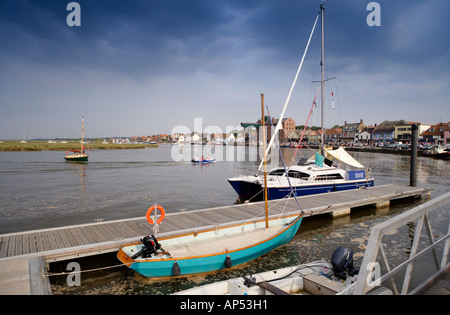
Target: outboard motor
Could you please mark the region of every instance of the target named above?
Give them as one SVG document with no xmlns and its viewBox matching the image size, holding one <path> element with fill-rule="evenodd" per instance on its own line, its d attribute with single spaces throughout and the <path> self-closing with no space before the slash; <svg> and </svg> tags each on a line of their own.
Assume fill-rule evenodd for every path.
<svg viewBox="0 0 450 315">
<path fill-rule="evenodd" d="M 131 257 L 132 259 L 136 259 L 138 257 L 142 255 L 143 258 L 148 258 L 159 249 L 162 247 L 160 245 L 157 241 L 156 237 L 153 235 L 149 235 L 140 240 L 144 245 L 143 247 L 140 251 Z"/>
<path fill-rule="evenodd" d="M 342 279 L 346 279 L 346 271 L 351 276 L 358 274 L 359 270 L 355 269 L 353 265 L 353 251 L 343 247 L 339 246 L 332 255 L 331 259 L 331 263 L 333 268 L 333 272 L 336 277 Z"/>
</svg>

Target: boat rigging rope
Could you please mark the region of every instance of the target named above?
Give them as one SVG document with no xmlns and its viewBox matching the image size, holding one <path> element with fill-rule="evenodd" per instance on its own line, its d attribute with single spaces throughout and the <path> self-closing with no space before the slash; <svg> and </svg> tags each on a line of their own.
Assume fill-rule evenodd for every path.
<svg viewBox="0 0 450 315">
<path fill-rule="evenodd" d="M 316 267 L 328 268 L 332 271 L 332 267 L 328 262 L 321 260 L 322 261 L 317 261 L 312 263 L 308 265 L 302 265 L 295 269 L 291 272 L 290 273 L 275 279 L 268 280 L 267 282 L 278 281 L 276 280 L 281 280 L 290 276 L 295 273 L 299 273 L 301 277 L 303 275 L 300 271 L 304 269 L 309 269 L 313 270 L 316 274 L 320 275 L 320 272 L 319 272 L 313 268 Z"/>
<path fill-rule="evenodd" d="M 60 276 L 74 274 L 78 274 L 88 272 L 98 271 L 103 270 L 115 268 L 119 267 L 126 266 L 130 265 L 130 263 L 123 263 L 121 264 L 97 268 L 85 270 L 75 271 L 66 272 L 56 273 L 50 273 L 50 272 L 41 274 L 43 277 Z"/>
<path fill-rule="evenodd" d="M 311 115 L 314 107 L 316 103 L 316 98 L 317 100 L 318 93 L 320 89 L 320 85 L 319 88 L 318 88 L 310 111 L 304 127 L 299 141 L 297 145 L 297 147 L 293 156 L 292 161 L 293 162 L 294 160 L 301 143 L 307 126 Z"/>
<path fill-rule="evenodd" d="M 302 209 L 297 199 L 297 197 L 292 186 L 289 178 L 288 173 L 284 160 L 280 145 L 277 137 L 275 137 L 277 142 L 277 146 L 278 146 L 281 159 L 285 172 L 288 183 L 291 190 L 291 194 L 292 194 L 297 204 L 299 209 L 301 212 L 302 215 L 303 213 Z M 269 120 L 271 124 L 272 132 L 274 132 L 273 127 L 272 121 L 268 106 L 267 107 L 266 105 L 269 118 Z"/>
</svg>

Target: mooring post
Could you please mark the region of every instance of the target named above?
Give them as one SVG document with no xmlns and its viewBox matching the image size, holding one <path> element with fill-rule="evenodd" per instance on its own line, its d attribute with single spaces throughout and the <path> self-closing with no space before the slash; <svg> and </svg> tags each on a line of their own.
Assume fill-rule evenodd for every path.
<svg viewBox="0 0 450 315">
<path fill-rule="evenodd" d="M 417 178 L 417 151 L 418 131 L 418 125 L 413 123 L 412 128 L 411 149 L 411 159 L 410 180 L 410 186 L 416 186 Z"/>
</svg>

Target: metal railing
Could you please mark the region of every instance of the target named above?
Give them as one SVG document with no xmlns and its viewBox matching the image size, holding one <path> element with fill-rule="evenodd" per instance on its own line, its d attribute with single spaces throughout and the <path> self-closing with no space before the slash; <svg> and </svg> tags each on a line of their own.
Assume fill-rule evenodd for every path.
<svg viewBox="0 0 450 315">
<path fill-rule="evenodd" d="M 429 216 L 432 211 L 443 207 L 450 203 L 450 192 L 447 193 L 414 208 L 377 225 L 372 229 L 365 253 L 363 259 L 358 277 L 356 282 L 339 293 L 344 294 L 362 295 L 378 286 L 383 282 L 389 280 L 392 286 L 392 291 L 394 294 L 411 295 L 419 293 L 435 278 L 449 270 L 450 265 L 447 261 L 447 257 L 449 252 L 450 238 L 450 223 L 446 234 L 436 241 L 430 224 Z M 414 238 L 412 243 L 411 250 L 408 258 L 397 266 L 393 268 L 389 265 L 387 257 L 382 241 L 383 236 L 393 232 L 412 221 L 416 221 Z M 413 263 L 421 257 L 431 252 L 436 270 L 430 278 L 414 289 L 408 292 L 413 270 Z M 429 246 L 419 251 L 418 250 L 422 229 L 425 224 Z M 394 280 L 393 276 L 406 268 L 401 290 L 399 291 Z M 376 261 L 379 253 L 381 253 L 381 262 L 387 272 L 381 276 L 380 264 Z M 439 260 L 436 247 L 444 244 L 441 259 Z"/>
</svg>

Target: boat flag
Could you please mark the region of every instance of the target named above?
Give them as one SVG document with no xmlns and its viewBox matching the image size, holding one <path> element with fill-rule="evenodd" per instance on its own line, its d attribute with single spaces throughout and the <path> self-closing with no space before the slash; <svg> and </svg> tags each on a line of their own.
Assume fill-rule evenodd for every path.
<svg viewBox="0 0 450 315">
<path fill-rule="evenodd" d="M 324 159 L 326 158 L 320 154 L 316 152 L 315 155 L 315 164 L 319 166 L 319 167 L 323 167 Z"/>
<path fill-rule="evenodd" d="M 334 104 L 334 100 L 332 99 L 331 104 L 332 104 L 332 108 L 334 111 L 335 107 Z M 331 95 L 333 98 L 334 95 L 334 94 L 331 90 Z"/>
</svg>

